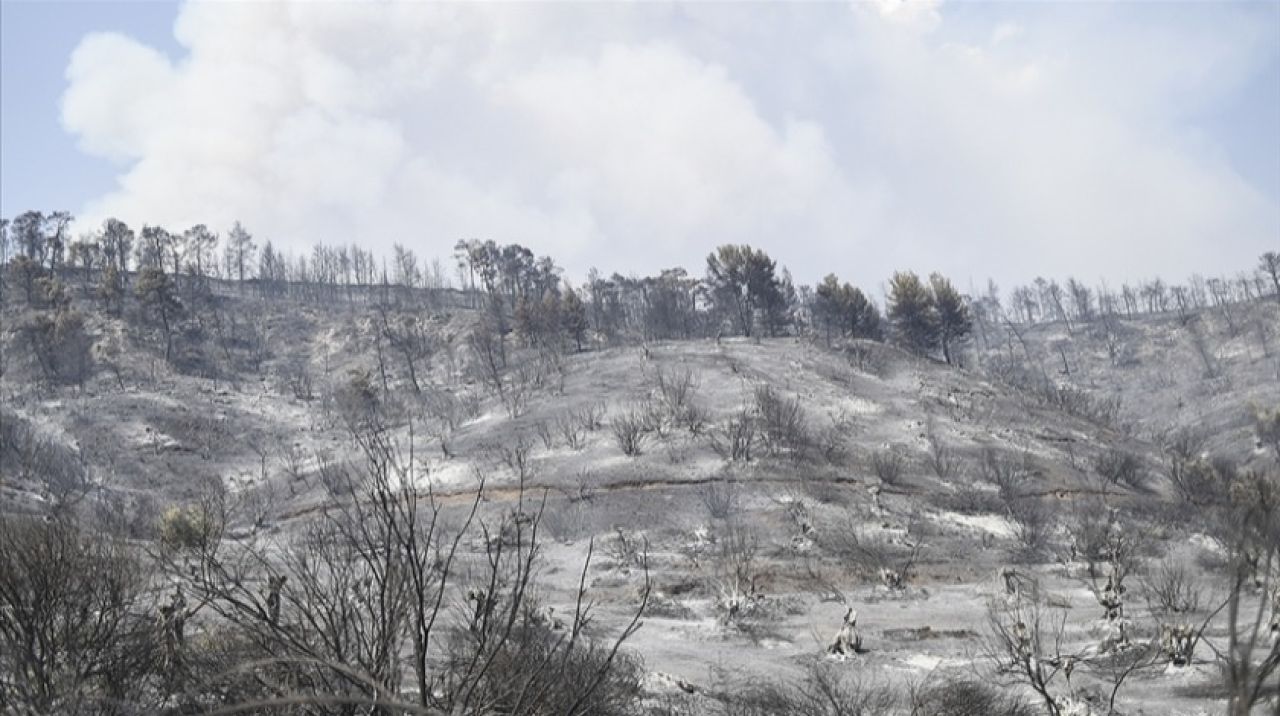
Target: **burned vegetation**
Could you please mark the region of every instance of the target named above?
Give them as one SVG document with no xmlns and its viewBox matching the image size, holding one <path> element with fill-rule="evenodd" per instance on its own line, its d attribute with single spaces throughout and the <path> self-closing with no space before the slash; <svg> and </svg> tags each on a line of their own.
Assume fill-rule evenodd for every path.
<svg viewBox="0 0 1280 716">
<path fill-rule="evenodd" d="M 898 272 L 888 280 L 884 304 L 834 275 L 804 287 L 759 248 L 724 245 L 709 255 L 702 276 L 677 268 L 646 277 L 593 274 L 572 285 L 553 261 L 517 244 L 459 241 L 448 268 L 399 245 L 386 260 L 357 246 L 317 245 L 303 255 L 280 250 L 238 225 L 222 236 L 201 225 L 179 233 L 111 221 L 73 241 L 67 214 L 28 212 L 3 223 L 0 269 L 0 711 L 25 714 L 984 714 L 1072 716 L 1213 710 L 1242 715 L 1276 707 L 1280 674 L 1280 292 L 1273 253 L 1239 276 L 1109 288 L 1041 279 L 1008 292 L 961 293 L 945 276 Z"/>
</svg>

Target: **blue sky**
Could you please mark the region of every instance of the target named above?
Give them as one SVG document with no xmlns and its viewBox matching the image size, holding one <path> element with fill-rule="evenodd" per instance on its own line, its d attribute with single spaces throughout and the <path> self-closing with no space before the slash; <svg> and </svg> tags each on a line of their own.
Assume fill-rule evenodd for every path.
<svg viewBox="0 0 1280 716">
<path fill-rule="evenodd" d="M 0 215 L 8 217 L 30 208 L 77 210 L 92 197 L 109 191 L 120 167 L 79 151 L 74 137 L 63 129 L 59 116 L 59 100 L 66 88 L 65 71 L 72 52 L 87 33 L 108 30 L 133 36 L 177 56 L 182 50 L 173 37 L 173 23 L 178 11 L 178 4 L 158 2 L 44 2 L 3 0 L 0 4 L 0 155 Z"/>
<path fill-rule="evenodd" d="M 645 272 L 680 264 L 696 269 L 714 244 L 741 240 L 766 247 L 806 283 L 830 270 L 872 286 L 895 268 L 945 271 L 960 280 L 1020 282 L 1042 273 L 1114 280 L 1240 270 L 1280 236 L 1280 3 L 939 3 L 934 0 L 812 4 L 663 5 L 223 4 L 0 2 L 0 215 L 32 208 L 72 210 L 86 232 L 109 216 L 179 228 L 202 221 L 221 231 L 238 218 L 262 237 L 301 251 L 315 241 L 357 241 L 381 250 L 403 242 L 427 256 L 445 256 L 456 239 L 475 236 L 527 243 L 582 276 L 588 267 Z"/>
</svg>

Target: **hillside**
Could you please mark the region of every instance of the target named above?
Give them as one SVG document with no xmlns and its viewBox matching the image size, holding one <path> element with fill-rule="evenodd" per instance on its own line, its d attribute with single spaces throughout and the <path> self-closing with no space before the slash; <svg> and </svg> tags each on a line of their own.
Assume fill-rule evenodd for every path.
<svg viewBox="0 0 1280 716">
<path fill-rule="evenodd" d="M 1280 304 L 1272 299 L 1206 309 L 1184 318 L 1173 312 L 1143 316 L 1135 321 L 1115 316 L 1075 326 L 1070 330 L 1060 322 L 1040 324 L 1022 330 L 1029 357 L 1008 329 L 1000 332 L 1001 349 L 988 348 L 984 356 L 997 373 L 1011 355 L 1015 364 L 1027 355 L 1032 365 L 1052 375 L 1056 382 L 1077 388 L 1100 399 L 1112 398 L 1118 401 L 1118 422 L 1129 426 L 1131 432 L 1157 444 L 1171 432 L 1190 430 L 1202 433 L 1209 451 L 1236 454 L 1256 447 L 1255 459 L 1263 457 L 1264 448 L 1256 443 L 1250 414 L 1240 406 L 1272 407 L 1280 403 L 1280 345 L 1276 331 L 1280 321 Z"/>
<path fill-rule="evenodd" d="M 387 357 L 387 385 L 397 402 L 401 433 L 416 419 L 419 447 L 433 480 L 445 488 L 466 488 L 468 467 L 514 437 L 531 444 L 532 465 L 554 486 L 588 470 L 596 487 L 705 481 L 728 469 L 711 445 L 710 429 L 754 404 L 756 390 L 765 386 L 800 405 L 805 429 L 839 455 L 837 459 L 798 462 L 773 455 L 732 468 L 763 480 L 795 482 L 797 469 L 821 482 L 867 484 L 873 452 L 899 452 L 907 461 L 902 484 L 890 488 L 924 493 L 939 484 L 925 466 L 931 434 L 953 451 L 972 457 L 985 448 L 1028 452 L 1038 460 L 1038 489 L 1081 488 L 1086 480 L 1083 468 L 1095 454 L 1131 439 L 1105 427 L 1035 403 L 1013 388 L 869 341 L 830 348 L 798 338 L 673 341 L 566 353 L 530 382 L 516 417 L 482 382 L 465 339 L 469 313 L 405 313 L 423 316 L 435 343 L 415 394 L 397 356 Z M 6 332 L 5 408 L 17 421 L 30 424 L 55 450 L 88 465 L 107 496 L 143 495 L 163 503 L 190 499 L 202 480 L 218 479 L 232 486 L 288 471 L 298 479 L 314 472 L 317 455 L 340 460 L 351 447 L 334 398 L 359 371 L 377 377 L 376 311 L 369 307 L 324 307 L 228 297 L 220 310 L 229 316 L 254 314 L 265 343 L 255 370 L 233 353 L 231 365 L 205 371 L 204 363 L 220 361 L 215 348 L 205 346 L 199 376 L 165 365 L 154 340 L 131 321 L 92 311 L 86 327 L 98 355 L 112 345 L 110 369 L 101 360 L 83 387 L 43 388 L 18 330 Z M 624 456 L 609 428 L 610 418 L 664 403 L 660 380 L 682 379 L 703 425 L 693 433 L 684 425 L 648 437 L 637 457 Z M 561 433 L 569 415 L 592 409 L 601 425 L 570 450 Z M 439 416 L 446 401 L 456 426 L 445 431 L 449 458 L 441 455 Z M 1097 387 L 1100 392 L 1127 387 L 1123 374 Z M 9 306 L 5 316 L 8 326 L 21 325 L 24 315 Z M 519 351 L 512 361 L 541 362 L 535 351 Z M 30 489 L 27 498 L 39 499 L 38 486 L 9 483 L 8 489 Z M 1239 403 L 1258 386 L 1237 382 Z M 308 497 L 300 492 L 288 500 L 296 510 Z M 538 434 L 550 432 L 550 447 Z"/>
<path fill-rule="evenodd" d="M 802 679 L 826 665 L 890 685 L 967 677 L 990 656 L 988 603 L 1004 592 L 996 573 L 1007 567 L 1066 610 L 1061 642 L 1089 649 L 1109 632 L 1097 602 L 1100 583 L 1082 572 L 1081 532 L 1122 512 L 1125 530 L 1147 533 L 1139 557 L 1153 564 L 1163 556 L 1199 565 L 1196 579 L 1211 580 L 1216 550 L 1204 524 L 1169 522 L 1177 497 L 1165 475 L 1164 444 L 1173 430 L 1195 428 L 1205 435 L 1204 449 L 1262 466 L 1271 459 L 1255 441 L 1249 404 L 1280 406 L 1280 359 L 1269 342 L 1280 323 L 1275 302 L 1238 307 L 1251 327 L 1231 336 L 1207 313 L 1190 328 L 1169 316 L 1143 317 L 1114 326 L 1121 348 L 1097 326 L 1029 326 L 1020 337 L 974 352 L 971 368 L 955 368 L 871 341 L 838 341 L 832 347 L 806 337 L 698 339 L 549 352 L 509 342 L 499 391 L 471 334 L 481 316 L 471 310 L 263 299 L 226 293 L 208 298 L 175 345 L 180 359 L 166 363 L 158 332 L 128 308 L 119 317 L 78 298 L 97 361 L 82 386 L 47 384 L 19 329 L 36 311 L 11 301 L 3 307 L 3 510 L 42 511 L 67 500 L 101 529 L 135 540 L 157 539 L 170 512 L 215 498 L 228 509 L 227 541 L 276 553 L 351 499 L 346 474 L 365 462 L 370 436 L 392 447 L 406 478 L 430 492 L 452 524 L 463 520 L 481 478 L 486 486 L 479 514 L 493 524 L 538 509 L 546 543 L 537 561 L 539 599 L 572 615 L 582 564 L 594 554 L 585 577 L 600 634 L 616 634 L 638 606 L 646 570 L 653 583 L 642 625 L 625 647 L 644 661 L 646 699 L 694 714 L 765 677 Z M 1144 670 L 1125 687 L 1126 713 L 1199 713 L 1213 697 L 1211 666 Z M 865 652 L 846 663 L 821 656 L 849 607 L 856 608 Z M 1066 410 L 1024 380 L 1034 366 L 1043 378 L 1066 358 L 1053 384 L 1081 389 Z M 1158 623 L 1152 605 L 1130 598 L 1135 637 L 1155 639 Z M 413 374 L 392 339 L 396 325 L 416 335 Z M 1083 694 L 1104 694 L 1108 674 L 1094 669 L 1071 684 Z M 1101 467 L 1117 456 L 1132 458 L 1125 472 Z M 1210 350 L 1214 374 L 1208 376 L 1196 342 Z M 377 417 L 376 432 L 361 422 L 364 409 Z M 482 543 L 467 543 L 471 560 L 484 555 Z M 1216 622 L 1205 635 L 1221 639 L 1223 627 Z"/>
</svg>

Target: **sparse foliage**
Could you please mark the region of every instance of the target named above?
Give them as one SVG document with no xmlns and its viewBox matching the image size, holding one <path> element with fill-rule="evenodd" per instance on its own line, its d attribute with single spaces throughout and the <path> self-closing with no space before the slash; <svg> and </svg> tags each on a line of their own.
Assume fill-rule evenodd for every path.
<svg viewBox="0 0 1280 716">
<path fill-rule="evenodd" d="M 729 694 L 726 699 L 730 713 L 743 716 L 773 716 L 783 714 L 794 714 L 798 716 L 866 716 L 894 713 L 898 705 L 897 695 L 891 687 L 832 665 L 814 664 L 800 681 L 794 684 L 777 681 L 750 684 Z"/>
<path fill-rule="evenodd" d="M 1272 451 L 1277 463 L 1280 463 L 1280 406 L 1270 410 L 1259 407 L 1254 407 L 1253 414 L 1254 430 L 1259 444 L 1269 447 Z"/>
<path fill-rule="evenodd" d="M 872 471 L 883 484 L 890 485 L 899 485 L 907 466 L 907 460 L 900 452 L 891 448 L 875 450 L 871 456 L 871 465 Z"/>
<path fill-rule="evenodd" d="M 1034 716 L 1037 712 L 1021 699 L 985 682 L 964 680 L 938 683 L 925 683 L 910 690 L 909 698 L 912 716 Z"/>
<path fill-rule="evenodd" d="M 633 408 L 627 412 L 616 414 L 610 419 L 610 426 L 616 441 L 619 447 L 626 456 L 633 457 L 640 455 L 645 441 L 648 435 L 647 422 L 643 414 Z"/>
<path fill-rule="evenodd" d="M 764 449 L 772 456 L 789 455 L 795 459 L 803 459 L 811 446 L 811 440 L 807 417 L 799 397 L 785 397 L 767 384 L 757 388 L 754 393 L 755 403 L 754 413 L 758 416 L 760 435 Z"/>
<path fill-rule="evenodd" d="M 713 449 L 722 459 L 733 462 L 749 462 L 752 458 L 752 449 L 757 441 L 757 417 L 750 408 L 744 406 L 710 431 L 710 442 Z"/>
<path fill-rule="evenodd" d="M 1190 615 L 1199 612 L 1206 603 L 1205 593 L 1199 584 L 1196 576 L 1187 565 L 1175 560 L 1164 560 L 1151 566 L 1140 579 L 1145 597 L 1153 612 L 1165 615 Z"/>
<path fill-rule="evenodd" d="M 88 491 L 91 481 L 82 457 L 75 455 L 65 446 L 49 438 L 36 424 L 22 416 L 5 408 L 0 408 L 0 475 L 19 484 L 34 487 L 56 514 L 78 502 Z"/>
<path fill-rule="evenodd" d="M 1041 554 L 1048 546 L 1053 527 L 1053 517 L 1051 509 L 1043 500 L 1036 497 L 1021 497 L 1006 503 L 1008 515 L 1012 522 L 1015 536 L 1021 548 L 1023 558 L 1032 559 Z"/>
<path fill-rule="evenodd" d="M 926 437 L 929 449 L 927 459 L 929 466 L 939 479 L 950 481 L 961 473 L 962 459 L 955 449 L 947 445 L 937 432 L 935 427 L 931 425 Z"/>
<path fill-rule="evenodd" d="M 72 520 L 58 519 L 50 521 L 8 516 L 0 520 L 0 707 L 9 712 L 38 714 L 112 712 L 114 703 L 129 702 L 136 706 L 158 705 L 146 685 L 160 655 L 152 636 L 156 633 L 144 610 L 145 574 L 126 546 L 103 536 L 85 534 Z"/>
<path fill-rule="evenodd" d="M 827 553 L 855 566 L 863 577 L 876 580 L 885 588 L 894 592 L 906 589 L 913 575 L 913 571 L 925 548 L 925 543 L 918 524 L 912 523 L 903 534 L 881 533 L 862 524 L 857 515 L 851 511 L 846 514 L 843 522 L 825 526 L 818 530 L 818 542 Z"/>
<path fill-rule="evenodd" d="M 1136 489 L 1145 489 L 1147 480 L 1145 466 L 1139 456 L 1130 451 L 1118 448 L 1111 448 L 1099 454 L 1093 461 L 1093 470 L 1110 485 L 1124 486 Z"/>
<path fill-rule="evenodd" d="M 738 511 L 740 502 L 739 493 L 740 489 L 736 481 L 732 478 L 724 479 L 716 478 L 706 482 L 698 491 L 699 498 L 710 517 L 719 520 L 725 520 L 734 516 Z"/>
</svg>

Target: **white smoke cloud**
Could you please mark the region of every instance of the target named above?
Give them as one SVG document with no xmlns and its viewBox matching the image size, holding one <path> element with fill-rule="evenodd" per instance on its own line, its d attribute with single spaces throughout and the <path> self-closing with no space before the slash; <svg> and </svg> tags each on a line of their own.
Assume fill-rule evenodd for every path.
<svg viewBox="0 0 1280 716">
<path fill-rule="evenodd" d="M 941 269 L 959 278 L 1023 280 L 1036 273 L 1109 276 L 1237 269 L 1280 234 L 1280 209 L 1234 172 L 1183 118 L 1225 94 L 1273 50 L 1277 37 L 1235 20 L 1206 32 L 1193 23 L 1160 27 L 1139 39 L 1145 58 L 1119 66 L 1140 25 L 1084 15 L 1065 33 L 1027 16 L 952 27 L 937 3 L 891 1 L 870 6 L 473 6 L 418 3 L 191 3 L 183 6 L 174 33 L 187 54 L 173 59 L 120 35 L 89 35 L 70 59 L 61 118 L 85 151 L 122 163 L 117 187 L 78 212 L 90 226 L 109 216 L 181 228 L 200 221 L 222 229 L 239 219 L 260 236 L 299 250 L 317 241 L 356 241 L 384 250 L 401 241 L 428 255 L 445 256 L 459 237 L 527 243 L 580 275 L 588 268 L 647 271 L 681 263 L 698 272 L 701 259 L 717 243 L 742 240 L 766 247 L 806 282 L 832 270 L 873 286 L 894 268 Z M 1085 35 L 1091 51 L 1067 53 Z"/>
</svg>

